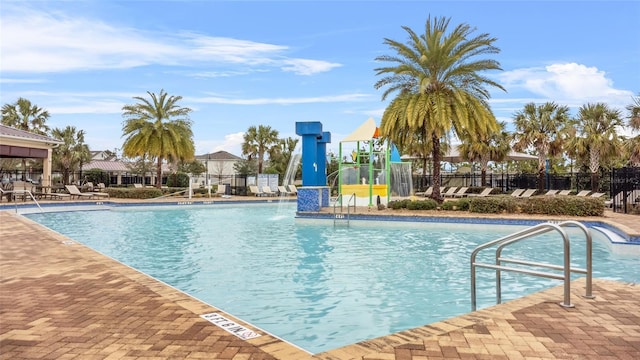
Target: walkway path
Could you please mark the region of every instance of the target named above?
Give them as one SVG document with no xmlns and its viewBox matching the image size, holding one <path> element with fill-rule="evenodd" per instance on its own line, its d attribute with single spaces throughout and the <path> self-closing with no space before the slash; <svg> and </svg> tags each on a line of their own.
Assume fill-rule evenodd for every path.
<svg viewBox="0 0 640 360">
<path fill-rule="evenodd" d="M 161 283 L 9 211 L 0 211 L 0 359 L 214 359 L 332 359 L 397 360 L 414 359 L 640 359 L 640 285 L 598 280 L 594 283 L 594 300 L 582 299 L 583 283 L 579 280 L 573 284 L 572 298 L 575 308 L 563 308 L 556 304 L 562 300 L 562 288 L 555 288 L 445 321 L 311 356 L 303 351 Z M 200 317 L 216 311 L 262 335 L 247 341 L 241 340 Z M 640 233 L 637 217 L 626 218 L 626 225 Z"/>
</svg>

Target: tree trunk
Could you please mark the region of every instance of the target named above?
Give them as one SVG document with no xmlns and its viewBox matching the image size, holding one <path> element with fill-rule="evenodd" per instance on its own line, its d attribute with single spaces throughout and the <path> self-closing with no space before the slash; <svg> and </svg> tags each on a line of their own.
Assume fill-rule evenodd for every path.
<svg viewBox="0 0 640 360">
<path fill-rule="evenodd" d="M 440 161 L 441 157 L 440 150 L 440 139 L 435 136 L 432 136 L 433 146 L 432 157 L 433 155 L 433 178 L 432 176 L 433 191 L 431 197 L 440 203 L 442 203 L 443 199 L 440 192 L 440 187 L 441 183 L 440 178 Z"/>
<path fill-rule="evenodd" d="M 162 183 L 162 158 L 163 157 L 159 156 L 157 162 L 156 177 L 157 175 L 156 183 L 156 187 L 159 189 L 161 189 Z"/>
<path fill-rule="evenodd" d="M 545 188 L 545 171 L 544 167 L 538 169 L 538 178 L 537 185 L 538 193 L 543 193 Z"/>
<path fill-rule="evenodd" d="M 599 188 L 599 173 L 597 172 L 592 172 L 591 175 L 591 191 L 593 192 L 597 192 Z"/>
</svg>

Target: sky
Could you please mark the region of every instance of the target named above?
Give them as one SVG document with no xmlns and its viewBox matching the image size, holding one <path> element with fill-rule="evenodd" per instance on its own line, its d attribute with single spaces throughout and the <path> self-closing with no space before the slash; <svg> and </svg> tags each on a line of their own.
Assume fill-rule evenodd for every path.
<svg viewBox="0 0 640 360">
<path fill-rule="evenodd" d="M 482 74 L 500 83 L 507 91 L 491 88 L 490 106 L 499 121 L 507 122 L 507 129 L 513 131 L 512 118 L 525 104 L 552 101 L 569 106 L 573 115 L 581 105 L 592 102 L 603 102 L 627 115 L 625 108 L 640 91 L 640 1 L 347 1 L 222 1 L 210 0 L 46 1 L 0 0 L 0 104 L 8 104 L 23 96 L 51 113 L 47 124 L 52 128 L 74 127 L 85 132 L 85 141 L 92 150 L 119 150 L 122 146 L 123 105 L 137 103 L 134 97 L 149 98 L 148 92 L 181 96 L 180 106 L 189 107 L 197 155 L 223 150 L 240 156 L 244 132 L 251 126 L 267 125 L 278 131 L 281 138 L 295 137 L 295 122 L 319 121 L 332 138 L 326 149 L 337 154 L 339 141 L 372 116 L 378 125 L 389 99 L 382 101 L 383 90 L 373 88 L 379 77 L 374 69 L 387 64 L 374 61 L 377 56 L 395 54 L 384 42 L 385 38 L 406 43 L 406 26 L 422 35 L 428 17 L 450 17 L 450 28 L 465 23 L 475 28 L 473 35 L 490 34 L 501 52 L 490 56 L 501 64 L 502 70 Z"/>
</svg>

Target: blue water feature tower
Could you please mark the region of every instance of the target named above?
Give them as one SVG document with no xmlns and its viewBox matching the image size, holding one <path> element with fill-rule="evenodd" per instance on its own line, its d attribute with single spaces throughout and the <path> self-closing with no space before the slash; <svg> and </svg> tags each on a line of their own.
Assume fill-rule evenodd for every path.
<svg viewBox="0 0 640 360">
<path fill-rule="evenodd" d="M 302 137 L 302 187 L 298 189 L 297 211 L 319 211 L 321 207 L 329 207 L 329 202 L 330 191 L 326 181 L 326 144 L 331 142 L 331 136 L 330 132 L 323 132 L 321 122 L 296 122 L 296 134 Z"/>
</svg>

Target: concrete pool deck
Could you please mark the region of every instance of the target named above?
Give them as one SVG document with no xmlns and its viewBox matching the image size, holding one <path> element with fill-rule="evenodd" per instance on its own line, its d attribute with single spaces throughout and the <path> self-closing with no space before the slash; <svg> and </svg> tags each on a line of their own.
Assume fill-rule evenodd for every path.
<svg viewBox="0 0 640 360">
<path fill-rule="evenodd" d="M 557 287 L 505 303 L 444 321 L 314 355 L 309 354 L 227 314 L 223 315 L 262 335 L 250 340 L 242 340 L 204 319 L 199 315 L 220 311 L 187 295 L 8 210 L 0 212 L 0 359 L 235 359 L 359 359 L 368 360 L 415 359 L 640 359 L 640 284 L 628 284 L 598 279 L 594 280 L 594 300 L 581 298 L 585 282 L 581 279 L 572 283 L 572 308 L 559 307 L 563 288 Z M 605 220 L 640 235 L 639 216 L 607 213 Z"/>
</svg>

